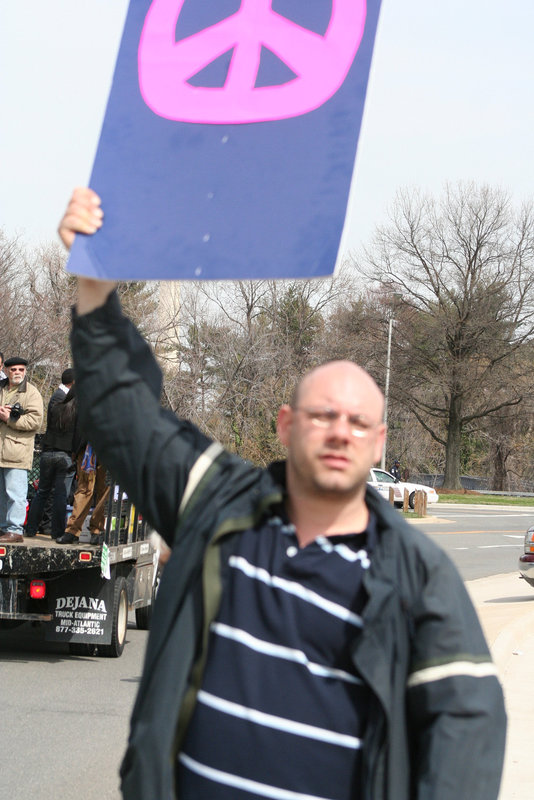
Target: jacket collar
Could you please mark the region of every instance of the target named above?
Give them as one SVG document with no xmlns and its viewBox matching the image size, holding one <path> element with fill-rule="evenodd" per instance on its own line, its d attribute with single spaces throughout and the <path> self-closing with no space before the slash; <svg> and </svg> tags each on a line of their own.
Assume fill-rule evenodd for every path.
<svg viewBox="0 0 534 800">
<path fill-rule="evenodd" d="M 17 389 L 18 393 L 26 392 L 27 388 L 27 376 L 25 376 L 23 380 Z M 9 378 L 7 377 L 4 379 L 0 380 L 0 389 L 9 389 Z"/>
</svg>

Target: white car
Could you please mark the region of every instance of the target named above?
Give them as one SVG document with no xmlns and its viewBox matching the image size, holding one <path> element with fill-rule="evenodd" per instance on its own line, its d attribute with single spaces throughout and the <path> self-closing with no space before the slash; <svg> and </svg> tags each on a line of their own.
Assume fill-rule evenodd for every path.
<svg viewBox="0 0 534 800">
<path fill-rule="evenodd" d="M 398 481 L 393 475 L 386 471 L 373 467 L 370 471 L 367 483 L 375 488 L 385 499 L 389 500 L 389 491 L 392 486 L 394 493 L 394 504 L 402 507 L 404 499 L 404 490 L 407 489 L 409 494 L 409 504 L 410 508 L 414 509 L 414 503 L 415 491 L 422 490 L 427 494 L 427 504 L 438 503 L 439 497 L 434 488 L 425 485 L 402 481 Z"/>
</svg>

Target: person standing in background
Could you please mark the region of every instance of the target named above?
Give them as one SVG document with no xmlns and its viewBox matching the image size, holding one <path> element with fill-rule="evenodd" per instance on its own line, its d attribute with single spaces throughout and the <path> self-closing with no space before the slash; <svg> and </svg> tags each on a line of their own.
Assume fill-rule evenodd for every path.
<svg viewBox="0 0 534 800">
<path fill-rule="evenodd" d="M 74 496 L 72 513 L 68 520 L 64 534 L 56 540 L 58 544 L 75 544 L 79 542 L 79 537 L 85 520 L 94 502 L 94 509 L 89 521 L 89 528 L 91 536 L 90 544 L 101 544 L 101 535 L 104 531 L 105 515 L 105 500 L 109 493 L 109 487 L 106 482 L 106 468 L 100 463 L 94 450 L 90 444 L 85 442 L 80 447 L 76 457 L 76 464 L 77 486 Z"/>
<path fill-rule="evenodd" d="M 37 388 L 26 379 L 27 360 L 21 357 L 10 357 L 5 363 L 7 377 L 0 382 L 0 542 L 15 543 L 23 543 L 23 525 L 25 520 L 28 483 L 28 470 L 32 468 L 35 435 L 43 422 L 43 399 Z"/>
<path fill-rule="evenodd" d="M 53 393 L 49 401 L 47 411 L 47 420 L 49 419 L 52 408 L 58 403 L 62 403 L 67 395 L 69 391 L 74 384 L 74 370 L 71 368 L 66 368 L 61 375 L 61 381 L 58 387 Z M 37 532 L 46 535 L 51 535 L 52 529 L 52 515 L 53 507 L 54 489 L 52 488 L 47 498 Z M 65 490 L 67 502 L 71 491 L 75 475 L 75 463 L 73 461 L 65 476 Z"/>
<path fill-rule="evenodd" d="M 36 536 L 48 499 L 52 497 L 51 537 L 57 540 L 65 534 L 67 494 L 67 474 L 73 474 L 73 463 L 72 456 L 74 449 L 73 441 L 76 423 L 76 402 L 74 389 L 65 395 L 61 392 L 62 401 L 52 403 L 50 400 L 46 432 L 43 439 L 40 463 L 40 474 L 38 490 L 31 504 L 27 521 L 25 536 L 29 538 Z"/>
</svg>

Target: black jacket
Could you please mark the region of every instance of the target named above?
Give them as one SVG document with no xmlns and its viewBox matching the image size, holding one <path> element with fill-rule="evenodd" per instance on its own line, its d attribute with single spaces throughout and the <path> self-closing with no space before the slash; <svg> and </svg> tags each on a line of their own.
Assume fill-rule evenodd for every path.
<svg viewBox="0 0 534 800">
<path fill-rule="evenodd" d="M 132 716 L 129 746 L 121 769 L 123 796 L 128 800 L 170 800 L 175 797 L 173 782 L 174 760 L 202 678 L 209 624 L 217 612 L 224 567 L 241 531 L 258 525 L 283 503 L 283 465 L 266 470 L 252 467 L 212 442 L 195 427 L 158 407 L 161 374 L 146 344 L 122 314 L 114 294 L 103 308 L 73 321 L 72 346 L 77 377 L 80 419 L 98 453 L 146 518 L 174 548 L 159 589 L 140 687 Z M 369 598 L 363 614 L 364 630 L 354 635 L 352 650 L 354 665 L 371 690 L 371 710 L 363 750 L 363 784 L 356 800 L 496 800 L 504 750 L 505 720 L 502 692 L 476 615 L 456 569 L 442 551 L 405 521 L 370 488 L 365 499 L 377 516 L 378 541 L 364 579 Z"/>
<path fill-rule="evenodd" d="M 47 427 L 42 442 L 42 451 L 59 450 L 65 452 L 71 457 L 73 453 L 73 441 L 75 426 L 75 420 L 66 428 L 60 428 L 58 417 L 59 410 L 67 395 L 62 389 L 57 389 L 52 395 L 49 402 L 47 412 Z"/>
</svg>

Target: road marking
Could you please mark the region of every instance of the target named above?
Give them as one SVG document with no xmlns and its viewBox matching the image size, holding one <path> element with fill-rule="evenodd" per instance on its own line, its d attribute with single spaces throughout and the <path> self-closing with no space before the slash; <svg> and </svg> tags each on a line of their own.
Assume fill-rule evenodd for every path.
<svg viewBox="0 0 534 800">
<path fill-rule="evenodd" d="M 483 519 L 494 518 L 497 516 L 500 518 L 508 518 L 527 517 L 532 518 L 532 513 L 502 513 L 496 512 L 485 514 L 478 514 L 466 512 L 461 512 L 457 511 L 459 512 L 454 512 L 454 517 L 456 518 L 465 516 L 471 519 Z"/>
<path fill-rule="evenodd" d="M 503 535 L 510 534 L 517 534 L 517 531 L 509 530 L 493 530 L 489 531 L 485 529 L 480 529 L 476 530 L 466 531 L 461 530 L 449 531 L 431 531 L 429 535 L 436 536 L 449 535 L 472 534 L 499 534 Z M 524 538 L 524 534 L 520 534 L 522 535 L 517 535 L 517 538 Z"/>
<path fill-rule="evenodd" d="M 518 545 L 514 544 L 498 544 L 496 545 L 485 545 L 477 546 L 476 549 L 487 549 L 504 548 L 508 548 L 512 547 L 517 548 Z"/>
<path fill-rule="evenodd" d="M 454 547 L 450 549 L 458 551 L 466 551 L 472 549 L 484 549 L 507 548 L 517 548 L 519 545 L 511 544 L 502 544 L 498 545 L 485 545 L 469 547 Z"/>
<path fill-rule="evenodd" d="M 513 545 L 495 545 L 475 546 L 470 548 L 468 547 L 453 547 L 449 549 L 456 551 L 467 551 L 471 549 L 487 549 L 504 548 L 508 547 L 509 548 L 514 547 L 515 549 L 518 545 Z"/>
</svg>

